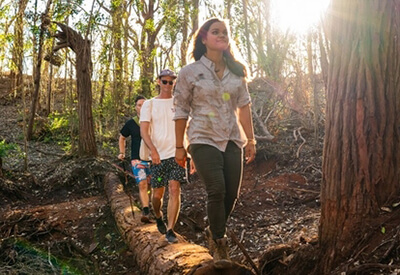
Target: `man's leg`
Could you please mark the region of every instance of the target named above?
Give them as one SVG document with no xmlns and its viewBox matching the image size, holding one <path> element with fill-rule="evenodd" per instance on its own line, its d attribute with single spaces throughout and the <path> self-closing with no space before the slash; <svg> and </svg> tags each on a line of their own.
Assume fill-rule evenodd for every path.
<svg viewBox="0 0 400 275">
<path fill-rule="evenodd" d="M 151 175 L 152 199 L 152 203 L 158 229 L 161 234 L 165 234 L 167 230 L 166 226 L 162 218 L 162 214 L 163 198 L 165 191 L 165 187 L 168 183 L 168 182 L 164 174 L 164 163 L 162 160 L 161 164 L 155 165 L 151 165 L 150 170 Z"/>
<path fill-rule="evenodd" d="M 173 229 L 177 221 L 179 215 L 181 202 L 181 192 L 180 183 L 179 181 L 171 180 L 169 183 L 169 195 L 167 211 L 168 217 L 168 224 L 167 229 Z"/>
<path fill-rule="evenodd" d="M 139 184 L 139 196 L 141 201 L 142 207 L 142 208 L 147 207 L 149 207 L 149 201 L 148 188 L 148 184 L 147 179 L 142 181 Z"/>
<path fill-rule="evenodd" d="M 163 220 L 162 213 L 163 198 L 165 190 L 165 187 L 161 187 L 159 188 L 153 188 L 152 193 L 152 202 L 154 213 L 156 218 L 156 222 L 158 231 L 162 234 L 166 234 L 167 230 L 166 226 Z"/>
<path fill-rule="evenodd" d="M 142 206 L 142 214 L 141 221 L 144 223 L 150 223 L 150 216 L 149 201 L 148 188 L 148 184 L 147 179 L 142 181 L 138 184 L 139 188 L 139 196 Z"/>
<path fill-rule="evenodd" d="M 146 223 L 150 222 L 149 217 L 149 203 L 148 186 L 149 188 L 148 180 L 148 176 L 150 172 L 149 169 L 149 163 L 147 162 L 142 161 L 138 160 L 132 160 L 132 168 L 135 178 L 136 182 L 138 183 L 139 191 L 139 196 L 142 206 L 142 212 L 143 210 L 141 221 Z"/>
<path fill-rule="evenodd" d="M 154 213 L 156 218 L 158 218 L 162 217 L 162 212 L 163 198 L 165 190 L 165 187 L 162 187 L 158 188 L 153 188 L 152 191 L 152 202 Z"/>
</svg>

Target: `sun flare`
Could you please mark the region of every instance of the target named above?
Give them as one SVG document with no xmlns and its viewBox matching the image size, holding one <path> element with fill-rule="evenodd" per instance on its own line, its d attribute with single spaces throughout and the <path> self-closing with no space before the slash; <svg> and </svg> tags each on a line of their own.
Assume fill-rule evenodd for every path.
<svg viewBox="0 0 400 275">
<path fill-rule="evenodd" d="M 283 31 L 289 30 L 294 33 L 299 35 L 304 34 L 313 26 L 317 24 L 323 15 L 327 8 L 331 0 L 305 0 L 301 1 L 297 0 L 271 0 L 272 9 L 272 13 L 273 21 L 277 28 Z"/>
</svg>

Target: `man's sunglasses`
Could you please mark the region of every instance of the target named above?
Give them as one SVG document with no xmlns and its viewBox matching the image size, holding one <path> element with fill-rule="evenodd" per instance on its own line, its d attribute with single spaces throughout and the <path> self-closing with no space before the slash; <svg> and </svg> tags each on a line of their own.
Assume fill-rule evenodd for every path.
<svg viewBox="0 0 400 275">
<path fill-rule="evenodd" d="M 173 85 L 174 82 L 173 81 L 161 80 L 161 81 L 165 86 L 168 82 L 169 85 Z"/>
</svg>

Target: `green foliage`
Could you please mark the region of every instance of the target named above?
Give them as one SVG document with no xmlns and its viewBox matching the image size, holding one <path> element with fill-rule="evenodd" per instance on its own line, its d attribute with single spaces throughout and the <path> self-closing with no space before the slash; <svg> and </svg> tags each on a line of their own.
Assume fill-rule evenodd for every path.
<svg viewBox="0 0 400 275">
<path fill-rule="evenodd" d="M 54 16 L 54 21 L 62 21 L 66 18 L 71 16 L 76 15 L 80 12 L 83 0 L 77 0 L 73 1 L 56 1 L 55 4 L 53 18 Z"/>
<path fill-rule="evenodd" d="M 2 18 L 6 17 L 8 13 L 10 10 L 10 5 L 11 3 L 7 4 L 3 6 L 0 6 L 0 18 Z"/>
<path fill-rule="evenodd" d="M 50 131 L 55 132 L 59 130 L 64 128 L 64 129 L 68 127 L 68 119 L 62 116 L 61 116 L 57 113 L 50 115 L 51 123 L 49 129 Z"/>
<path fill-rule="evenodd" d="M 116 9 L 120 7 L 122 2 L 121 0 L 112 0 L 111 3 L 111 7 L 112 9 Z"/>
<path fill-rule="evenodd" d="M 182 28 L 182 24 L 184 24 L 184 13 L 189 12 L 189 5 L 187 4 L 181 9 L 176 9 L 176 1 L 163 1 L 162 4 L 164 19 L 165 17 L 164 36 L 166 42 L 170 42 L 171 44 L 175 44 L 177 39 L 178 33 L 179 35 Z"/>
<path fill-rule="evenodd" d="M 119 150 L 118 147 L 115 146 L 115 143 L 111 142 L 109 142 L 103 141 L 102 145 L 102 149 L 110 155 L 117 155 Z M 112 133 L 112 137 L 115 137 L 115 133 Z"/>
<path fill-rule="evenodd" d="M 46 120 L 44 124 L 40 130 L 39 129 L 38 139 L 46 143 L 55 142 L 60 145 L 68 147 L 71 139 L 71 117 L 67 114 L 54 113 L 49 115 L 48 120 Z"/>
<path fill-rule="evenodd" d="M 145 24 L 144 28 L 148 31 L 152 33 L 155 32 L 155 28 L 154 19 L 150 18 L 151 19 L 147 19 L 145 22 Z"/>
<path fill-rule="evenodd" d="M 7 142 L 3 139 L 4 140 L 0 141 L 0 158 L 2 158 L 6 157 L 9 153 L 9 151 L 15 150 L 19 147 L 16 144 L 12 143 L 5 143 Z"/>
</svg>

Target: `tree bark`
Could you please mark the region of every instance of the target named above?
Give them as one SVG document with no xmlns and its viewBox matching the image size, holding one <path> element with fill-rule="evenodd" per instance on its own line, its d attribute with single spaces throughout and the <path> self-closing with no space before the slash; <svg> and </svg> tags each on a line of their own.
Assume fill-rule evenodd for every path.
<svg viewBox="0 0 400 275">
<path fill-rule="evenodd" d="M 181 57 L 180 60 L 180 66 L 183 67 L 187 64 L 187 57 L 186 59 L 188 46 L 189 41 L 188 36 L 189 17 L 190 5 L 190 1 L 184 0 L 183 1 L 183 8 L 184 10 L 182 28 L 181 32 L 182 34 L 182 40 L 180 48 Z"/>
<path fill-rule="evenodd" d="M 77 83 L 78 105 L 79 127 L 79 133 L 78 156 L 90 156 L 92 157 L 97 155 L 97 150 L 94 131 L 94 126 L 92 110 L 92 87 L 91 78 L 92 72 L 91 49 L 91 45 L 89 40 L 85 39 L 78 33 L 66 25 L 56 22 L 56 24 L 62 29 L 54 35 L 58 40 L 57 45 L 53 48 L 52 55 L 46 58 L 51 62 L 54 60 L 54 56 L 57 51 L 63 48 L 69 47 L 76 53 L 76 71 Z"/>
<path fill-rule="evenodd" d="M 252 274 L 250 270 L 238 264 L 234 264 L 232 268 L 223 270 L 219 272 L 213 267 L 212 258 L 206 248 L 187 242 L 181 235 L 177 234 L 179 242 L 175 244 L 168 244 L 165 239 L 165 236 L 160 234 L 157 229 L 155 223 L 149 224 L 143 224 L 140 220 L 140 210 L 134 206 L 131 206 L 129 199 L 124 191 L 119 179 L 115 174 L 110 172 L 105 177 L 105 191 L 109 201 L 111 209 L 117 224 L 118 229 L 129 247 L 134 253 L 135 260 L 139 266 L 143 274 L 155 275 L 162 274 Z M 245 269 L 249 273 L 242 273 Z"/>
<path fill-rule="evenodd" d="M 327 87 L 328 77 L 328 69 L 329 63 L 326 51 L 326 47 L 324 41 L 324 35 L 321 29 L 318 32 L 318 39 L 320 54 L 320 61 L 322 78 L 324 82 L 325 91 Z"/>
<path fill-rule="evenodd" d="M 14 36 L 15 34 L 14 43 L 12 54 L 13 58 L 12 59 L 15 66 L 14 71 L 15 69 L 15 82 L 13 83 L 14 87 L 14 98 L 17 94 L 22 96 L 23 88 L 23 67 L 24 49 L 23 51 L 24 45 L 23 31 L 24 23 L 24 14 L 27 4 L 28 0 L 19 0 L 18 7 L 18 12 L 16 17 L 16 21 L 14 29 Z"/>
<path fill-rule="evenodd" d="M 111 9 L 112 19 L 112 37 L 114 60 L 113 80 L 112 84 L 113 90 L 112 88 L 113 108 L 114 132 L 118 132 L 118 120 L 123 100 L 124 90 L 124 74 L 128 73 L 124 71 L 124 64 L 122 44 L 122 40 L 124 35 L 123 30 L 123 15 L 125 11 L 126 4 L 124 0 L 118 1 L 112 1 Z"/>
<path fill-rule="evenodd" d="M 79 128 L 79 133 L 78 156 L 88 156 L 93 157 L 97 155 L 97 150 L 95 138 L 93 117 L 92 110 L 92 87 L 91 78 L 92 70 L 91 51 L 90 40 L 82 40 L 81 43 L 83 43 L 76 53 L 76 64 L 77 80 L 78 102 Z"/>
<path fill-rule="evenodd" d="M 188 60 L 187 59 L 187 53 L 190 41 L 192 37 L 198 28 L 199 5 L 199 0 L 190 1 L 184 0 L 183 3 L 184 7 L 184 11 L 182 29 L 182 40 L 180 48 L 180 52 L 181 56 L 180 61 L 180 68 L 186 65 Z M 189 33 L 188 29 L 191 24 L 191 32 Z"/>
<path fill-rule="evenodd" d="M 132 213 L 132 208 L 120 182 L 117 176 L 112 173 L 108 173 L 105 178 L 105 190 L 119 230 L 131 250 L 135 252 L 136 261 L 140 267 L 144 274 L 173 274 L 173 272 L 180 272 L 177 274 L 184 274 L 189 272 L 191 268 L 205 261 L 209 261 L 212 259 L 208 252 L 205 248 L 186 242 L 182 237 L 178 235 L 179 242 L 170 246 L 165 240 L 165 236 L 160 234 L 157 229 L 155 223 L 151 224 L 144 224 L 140 222 L 140 210 L 133 206 L 134 217 Z"/>
<path fill-rule="evenodd" d="M 336 0 L 332 2 L 329 35 L 331 47 L 328 82 L 322 186 L 321 191 L 321 215 L 319 233 L 322 260 L 320 273 L 327 274 L 341 260 L 350 257 L 354 248 L 367 231 L 372 229 L 368 226 L 379 215 L 382 206 L 391 204 L 400 193 L 400 98 L 398 94 L 400 87 L 400 44 L 398 38 L 400 34 L 400 4 L 396 1 L 365 0 L 361 1 Z"/>
<path fill-rule="evenodd" d="M 316 77 L 314 73 L 314 65 L 313 50 L 312 46 L 313 40 L 313 34 L 309 33 L 307 37 L 307 44 L 308 70 L 310 83 L 312 88 L 313 100 L 314 122 L 314 143 L 315 149 L 318 145 L 319 135 L 319 119 L 320 115 L 319 108 L 319 95 L 317 90 L 316 81 Z"/>
<path fill-rule="evenodd" d="M 28 141 L 32 138 L 34 121 L 36 113 L 36 110 L 38 102 L 40 85 L 41 73 L 42 55 L 43 39 L 45 30 L 48 26 L 50 22 L 49 18 L 47 18 L 48 14 L 52 1 L 53 0 L 48 0 L 44 14 L 42 16 L 42 20 L 39 37 L 39 41 L 37 61 L 34 77 L 34 92 L 32 98 L 29 121 L 26 136 Z"/>
<path fill-rule="evenodd" d="M 107 45 L 112 42 L 112 35 L 110 35 L 110 37 L 111 41 L 108 40 L 108 30 L 104 35 L 102 42 L 103 43 L 102 47 L 104 47 L 104 51 L 104 55 L 107 55 L 107 60 L 105 60 L 103 65 L 100 71 L 100 73 L 102 80 L 100 91 L 100 95 L 99 104 L 100 109 L 103 109 L 103 104 L 105 96 L 105 90 L 107 85 L 109 85 L 110 65 L 111 67 L 112 58 L 113 54 L 113 50 L 111 47 L 107 52 L 105 49 L 107 49 Z"/>
</svg>

